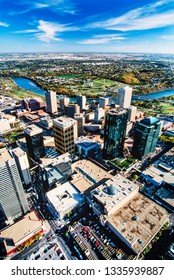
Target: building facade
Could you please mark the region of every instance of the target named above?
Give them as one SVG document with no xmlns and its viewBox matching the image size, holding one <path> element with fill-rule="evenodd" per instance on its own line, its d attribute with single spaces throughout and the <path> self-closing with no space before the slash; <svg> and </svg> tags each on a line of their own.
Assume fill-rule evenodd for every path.
<svg viewBox="0 0 174 280">
<path fill-rule="evenodd" d="M 46 101 L 47 112 L 52 114 L 57 113 L 58 109 L 57 111 L 57 103 L 56 92 L 52 91 L 49 91 L 45 93 Z"/>
<path fill-rule="evenodd" d="M 78 95 L 76 97 L 76 101 L 79 106 L 80 106 L 80 110 L 81 110 L 85 109 L 86 105 L 86 96 Z"/>
<path fill-rule="evenodd" d="M 38 161 L 40 158 L 45 156 L 45 150 L 43 140 L 43 136 L 42 129 L 38 127 L 35 125 L 29 125 L 24 131 L 24 135 L 25 135 L 28 152 L 29 158 L 30 156 L 33 160 Z"/>
<path fill-rule="evenodd" d="M 55 144 L 56 150 L 62 154 L 67 152 L 71 154 L 71 155 L 75 153 L 75 148 L 74 141 L 77 137 L 77 121 L 71 118 L 70 118 L 63 116 L 53 120 L 53 125 Z"/>
<path fill-rule="evenodd" d="M 103 154 L 104 158 L 108 159 L 112 159 L 121 156 L 123 151 L 124 140 L 126 135 L 126 131 L 128 115 L 128 111 L 126 109 L 122 109 L 116 110 L 117 109 L 112 109 L 106 112 L 106 119 L 104 131 L 104 143 Z"/>
<path fill-rule="evenodd" d="M 12 223 L 13 221 L 23 215 L 29 210 L 27 202 L 25 196 L 24 191 L 18 170 L 15 160 L 10 153 L 6 148 L 2 148 L 4 149 L 0 149 L 0 214 L 1 218 L 3 216 L 4 221 L 8 224 Z"/>
<path fill-rule="evenodd" d="M 132 153 L 135 157 L 139 159 L 143 159 L 149 155 L 149 154 L 154 152 L 155 150 L 158 139 L 159 134 L 161 125 L 159 120 L 158 119 L 154 117 L 149 117 L 151 118 L 146 118 L 142 120 L 139 123 L 137 120 L 135 128 L 134 142 L 133 145 Z"/>
<path fill-rule="evenodd" d="M 131 104 L 132 92 L 132 88 L 131 88 L 128 86 L 124 87 L 120 87 L 118 90 L 118 106 L 119 104 L 121 108 L 129 108 L 130 104 Z"/>
<path fill-rule="evenodd" d="M 74 118 L 77 122 L 78 137 L 84 134 L 85 117 L 83 113 L 79 113 L 81 114 L 76 114 L 75 113 Z"/>
<path fill-rule="evenodd" d="M 25 185 L 29 185 L 31 182 L 31 177 L 29 165 L 27 154 L 20 148 L 18 147 L 14 149 L 13 148 L 12 152 L 16 162 L 20 176 L 22 181 Z"/>
</svg>

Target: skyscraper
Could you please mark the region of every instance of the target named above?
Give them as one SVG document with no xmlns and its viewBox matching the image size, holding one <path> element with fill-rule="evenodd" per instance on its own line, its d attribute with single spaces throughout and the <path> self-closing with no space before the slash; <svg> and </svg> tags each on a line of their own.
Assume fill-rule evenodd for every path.
<svg viewBox="0 0 174 280">
<path fill-rule="evenodd" d="M 54 135 L 56 150 L 63 154 L 64 153 L 69 152 L 70 154 L 74 154 L 75 152 L 75 148 L 74 139 L 78 138 L 77 137 L 77 121 L 73 119 L 68 117 L 63 116 L 53 120 L 53 125 Z"/>
<path fill-rule="evenodd" d="M 104 109 L 109 103 L 110 99 L 109 97 L 100 97 L 99 100 L 99 107 Z"/>
<path fill-rule="evenodd" d="M 32 159 L 36 161 L 40 158 L 45 156 L 45 150 L 43 142 L 43 138 L 42 129 L 38 127 L 35 125 L 29 125 L 24 131 L 25 136 L 28 150 L 28 154 Z"/>
<path fill-rule="evenodd" d="M 104 143 L 103 154 L 104 158 L 108 159 L 112 159 L 122 155 L 124 142 L 125 137 L 126 133 L 126 129 L 128 116 L 128 111 L 125 109 L 118 109 L 120 110 L 114 109 L 112 109 L 106 112 L 106 116 L 104 132 Z"/>
<path fill-rule="evenodd" d="M 70 99 L 69 98 L 65 96 L 65 97 L 60 98 L 60 108 L 63 112 L 65 110 L 65 106 L 68 106 L 70 101 Z"/>
<path fill-rule="evenodd" d="M 72 118 L 74 118 L 74 114 L 79 114 L 80 112 L 80 108 L 78 104 L 70 104 L 66 106 L 64 106 L 66 116 Z"/>
<path fill-rule="evenodd" d="M 47 112 L 53 114 L 57 112 L 57 103 L 56 92 L 52 91 L 49 91 L 45 93 L 46 100 Z"/>
<path fill-rule="evenodd" d="M 25 185 L 29 185 L 31 182 L 31 176 L 30 171 L 29 164 L 28 160 L 27 155 L 21 148 L 18 147 L 14 149 L 13 148 L 12 152 L 16 162 L 21 179 L 24 184 L 25 182 Z"/>
<path fill-rule="evenodd" d="M 86 105 L 86 96 L 78 95 L 76 97 L 76 101 L 79 106 L 80 106 L 80 110 L 81 110 L 85 109 Z"/>
<path fill-rule="evenodd" d="M 131 88 L 128 86 L 124 87 L 120 87 L 118 90 L 118 106 L 119 104 L 121 108 L 129 108 L 130 104 L 131 104 L 132 92 L 132 88 Z"/>
<path fill-rule="evenodd" d="M 137 120 L 135 128 L 134 142 L 133 145 L 132 153 L 135 157 L 139 159 L 143 159 L 151 153 L 155 151 L 156 146 L 158 139 L 158 138 L 160 131 L 160 120 L 154 117 L 150 117 L 144 119 L 139 122 Z"/>
<path fill-rule="evenodd" d="M 18 170 L 15 160 L 10 153 L 6 148 L 2 148 L 4 149 L 0 149 L 0 216 L 5 220 L 7 224 L 14 222 L 12 221 L 23 215 L 29 210 L 27 202 L 25 196 L 24 191 Z"/>
<path fill-rule="evenodd" d="M 84 135 L 84 129 L 85 121 L 85 117 L 83 113 L 79 113 L 81 114 L 76 114 L 75 113 L 74 118 L 77 122 L 78 137 L 82 135 Z"/>
</svg>

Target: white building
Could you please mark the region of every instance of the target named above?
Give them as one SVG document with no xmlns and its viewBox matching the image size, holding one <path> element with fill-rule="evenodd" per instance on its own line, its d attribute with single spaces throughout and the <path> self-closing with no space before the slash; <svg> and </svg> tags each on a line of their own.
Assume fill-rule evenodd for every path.
<svg viewBox="0 0 174 280">
<path fill-rule="evenodd" d="M 94 121 L 95 123 L 99 123 L 99 121 L 103 116 L 104 118 L 104 109 L 102 108 L 97 108 L 94 113 Z"/>
<path fill-rule="evenodd" d="M 70 99 L 69 98 L 65 96 L 65 97 L 60 98 L 60 109 L 63 111 L 65 108 L 65 106 L 68 106 L 70 101 Z"/>
<path fill-rule="evenodd" d="M 132 105 L 130 105 L 128 109 L 128 121 L 133 122 L 135 122 L 136 115 L 137 111 L 137 107 Z"/>
<path fill-rule="evenodd" d="M 47 111 L 48 113 L 52 113 L 52 114 L 57 112 L 57 101 L 56 92 L 52 91 L 49 91 L 45 93 L 46 101 Z"/>
<path fill-rule="evenodd" d="M 70 182 L 66 182 L 65 184 L 57 186 L 56 188 L 46 193 L 46 195 L 48 199 L 52 206 L 52 213 L 54 214 L 55 218 L 59 217 L 61 220 L 66 219 L 66 215 L 75 209 L 79 207 L 83 204 L 84 204 L 84 197 L 72 186 Z"/>
<path fill-rule="evenodd" d="M 20 148 L 19 147 L 14 149 L 13 148 L 12 152 L 16 162 L 18 169 L 22 182 L 23 182 L 27 185 L 29 185 L 31 182 L 31 177 L 29 165 L 27 154 Z"/>
<path fill-rule="evenodd" d="M 74 114 L 74 118 L 77 122 L 78 136 L 78 137 L 84 134 L 85 117 L 83 113 L 78 113 L 80 114 L 76 113 L 78 114 Z"/>
<path fill-rule="evenodd" d="M 121 108 L 129 108 L 130 104 L 131 104 L 132 92 L 132 88 L 128 86 L 124 87 L 120 87 L 118 90 L 118 104 L 119 104 Z"/>
<path fill-rule="evenodd" d="M 0 119 L 0 133 L 3 133 L 11 129 L 10 125 L 9 120 L 5 119 Z"/>
<path fill-rule="evenodd" d="M 85 109 L 86 105 L 86 96 L 81 95 L 77 95 L 76 98 L 77 103 L 80 107 L 80 111 L 81 110 Z"/>
<path fill-rule="evenodd" d="M 100 97 L 99 100 L 99 107 L 104 109 L 109 103 L 110 99 L 109 97 Z"/>
</svg>

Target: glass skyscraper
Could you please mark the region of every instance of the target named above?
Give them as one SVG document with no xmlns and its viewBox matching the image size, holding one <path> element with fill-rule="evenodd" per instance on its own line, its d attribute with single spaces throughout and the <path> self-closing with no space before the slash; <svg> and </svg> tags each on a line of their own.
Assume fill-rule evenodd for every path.
<svg viewBox="0 0 174 280">
<path fill-rule="evenodd" d="M 149 117 L 151 118 L 146 118 L 140 121 L 141 122 L 136 122 L 135 130 L 134 141 L 133 146 L 132 153 L 136 158 L 140 159 L 140 160 L 145 158 L 151 153 L 155 151 L 156 146 L 158 139 L 158 138 L 160 131 L 160 120 L 154 117 Z"/>
<path fill-rule="evenodd" d="M 123 152 L 124 138 L 125 140 L 127 121 L 128 117 L 128 113 L 127 109 L 118 109 L 120 110 L 114 109 L 112 109 L 106 112 L 106 119 L 104 131 L 104 143 L 103 154 L 104 158 L 109 159 L 113 159 L 122 155 Z"/>
</svg>

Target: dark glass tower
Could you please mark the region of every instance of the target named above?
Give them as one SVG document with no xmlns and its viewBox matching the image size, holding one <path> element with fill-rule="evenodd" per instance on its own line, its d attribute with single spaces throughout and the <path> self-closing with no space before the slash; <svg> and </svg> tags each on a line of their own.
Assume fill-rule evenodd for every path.
<svg viewBox="0 0 174 280">
<path fill-rule="evenodd" d="M 146 156 L 155 151 L 156 146 L 158 139 L 158 138 L 160 131 L 160 120 L 154 117 L 149 117 L 151 118 L 146 118 L 140 121 L 141 122 L 136 122 L 135 131 L 134 141 L 133 146 L 132 153 L 136 158 L 140 159 L 140 160 L 145 158 Z"/>
<path fill-rule="evenodd" d="M 104 145 L 103 154 L 104 158 L 109 159 L 113 159 L 122 155 L 123 152 L 124 138 L 125 140 L 127 122 L 128 116 L 128 112 L 126 109 L 122 109 L 118 110 L 116 109 L 112 109 L 106 112 L 106 120 L 104 132 Z"/>
<path fill-rule="evenodd" d="M 24 131 L 25 136 L 27 145 L 28 153 L 29 157 L 30 157 L 36 161 L 38 161 L 40 158 L 45 156 L 45 150 L 43 140 L 43 136 L 42 129 L 37 127 L 36 125 L 29 125 Z"/>
</svg>

